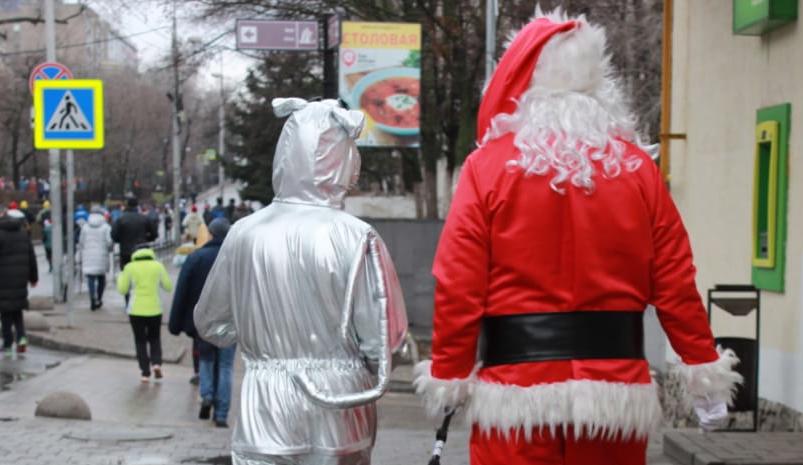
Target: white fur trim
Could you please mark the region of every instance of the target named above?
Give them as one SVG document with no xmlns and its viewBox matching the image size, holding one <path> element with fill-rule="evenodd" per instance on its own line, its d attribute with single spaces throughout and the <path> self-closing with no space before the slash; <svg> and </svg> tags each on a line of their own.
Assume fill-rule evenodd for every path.
<svg viewBox="0 0 803 465">
<path fill-rule="evenodd" d="M 572 380 L 564 382 L 543 384 L 526 387 L 483 382 L 476 382 L 466 418 L 471 423 L 478 424 L 484 433 L 494 428 L 508 435 L 518 430 L 523 432 L 526 439 L 530 439 L 533 429 L 541 427 L 553 433 L 559 428 L 565 431 L 571 425 L 576 436 L 616 438 L 620 434 L 625 438 L 636 437 L 643 438 L 657 430 L 661 422 L 662 412 L 655 384 L 634 384 L 587 380 Z"/>
<path fill-rule="evenodd" d="M 713 362 L 694 365 L 680 364 L 676 367 L 685 383 L 686 393 L 690 400 L 699 399 L 705 399 L 711 401 L 723 401 L 731 403 L 735 394 L 737 385 L 743 383 L 743 377 L 732 368 L 739 363 L 739 359 L 731 349 L 724 349 L 718 346 L 719 359 Z"/>
<path fill-rule="evenodd" d="M 413 383 L 417 394 L 423 398 L 427 413 L 431 416 L 435 416 L 443 414 L 446 408 L 454 408 L 466 402 L 470 396 L 475 379 L 476 368 L 468 378 L 446 380 L 433 377 L 431 373 L 431 360 L 426 360 L 417 364 L 414 369 L 414 379 Z"/>
</svg>

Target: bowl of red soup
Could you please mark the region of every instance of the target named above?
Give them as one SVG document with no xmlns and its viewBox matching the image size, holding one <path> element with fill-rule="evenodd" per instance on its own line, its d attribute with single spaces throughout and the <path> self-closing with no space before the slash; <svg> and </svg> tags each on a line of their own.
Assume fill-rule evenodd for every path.
<svg viewBox="0 0 803 465">
<path fill-rule="evenodd" d="M 358 81 L 353 88 L 351 104 L 352 108 L 359 108 L 370 116 L 380 130 L 394 135 L 405 136 L 418 135 L 419 128 L 420 105 L 419 101 L 420 89 L 420 71 L 416 68 L 405 68 L 399 67 L 382 69 L 367 74 Z"/>
</svg>

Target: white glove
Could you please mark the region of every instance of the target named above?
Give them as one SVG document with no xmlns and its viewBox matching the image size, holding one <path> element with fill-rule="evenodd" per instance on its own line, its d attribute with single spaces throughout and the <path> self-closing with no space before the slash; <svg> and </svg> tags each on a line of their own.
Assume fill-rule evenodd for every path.
<svg viewBox="0 0 803 465">
<path fill-rule="evenodd" d="M 706 431 L 711 431 L 723 428 L 727 422 L 728 416 L 727 403 L 722 401 L 703 399 L 698 399 L 694 401 L 694 410 L 699 420 L 699 424 L 702 429 Z"/>
</svg>

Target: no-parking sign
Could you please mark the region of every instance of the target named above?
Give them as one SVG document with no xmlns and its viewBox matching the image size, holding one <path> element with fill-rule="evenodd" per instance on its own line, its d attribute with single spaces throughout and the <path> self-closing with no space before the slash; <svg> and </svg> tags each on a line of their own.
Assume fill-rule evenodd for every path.
<svg viewBox="0 0 803 465">
<path fill-rule="evenodd" d="M 29 89 L 33 95 L 35 81 L 40 80 L 50 80 L 73 79 L 73 73 L 64 65 L 57 62 L 45 62 L 36 66 L 32 71 L 29 78 Z"/>
</svg>

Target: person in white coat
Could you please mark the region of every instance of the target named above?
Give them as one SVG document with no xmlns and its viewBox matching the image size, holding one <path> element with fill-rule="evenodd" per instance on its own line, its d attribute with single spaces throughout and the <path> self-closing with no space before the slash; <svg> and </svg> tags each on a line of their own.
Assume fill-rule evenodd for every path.
<svg viewBox="0 0 803 465">
<path fill-rule="evenodd" d="M 113 244 L 111 236 L 111 228 L 105 219 L 100 209 L 96 207 L 92 210 L 87 222 L 80 230 L 79 251 L 81 255 L 82 272 L 87 278 L 91 303 L 91 310 L 96 310 L 102 307 L 102 301 L 106 278 L 106 274 L 109 270 L 109 254 Z"/>
</svg>

